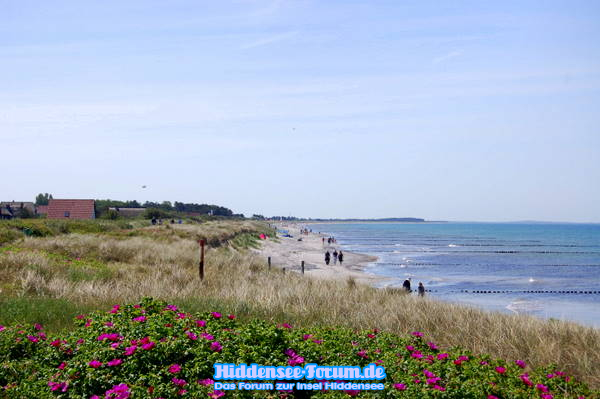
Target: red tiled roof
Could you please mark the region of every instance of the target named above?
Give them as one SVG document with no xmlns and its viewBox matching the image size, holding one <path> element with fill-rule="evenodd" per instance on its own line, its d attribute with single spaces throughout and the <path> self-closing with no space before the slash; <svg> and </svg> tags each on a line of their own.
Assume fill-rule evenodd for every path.
<svg viewBox="0 0 600 399">
<path fill-rule="evenodd" d="M 48 205 L 38 205 L 36 209 L 37 210 L 37 214 L 47 214 L 48 212 Z"/>
<path fill-rule="evenodd" d="M 49 201 L 47 218 L 52 219 L 91 219 L 95 218 L 94 200 L 88 199 L 52 199 Z"/>
</svg>

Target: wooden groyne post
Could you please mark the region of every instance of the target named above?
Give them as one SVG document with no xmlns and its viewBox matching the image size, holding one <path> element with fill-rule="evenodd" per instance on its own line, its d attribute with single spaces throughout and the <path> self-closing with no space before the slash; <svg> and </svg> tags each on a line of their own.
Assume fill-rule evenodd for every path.
<svg viewBox="0 0 600 399">
<path fill-rule="evenodd" d="M 198 241 L 200 246 L 200 252 L 199 273 L 199 277 L 201 281 L 204 279 L 204 267 L 205 247 L 205 241 L 206 240 L 202 239 Z"/>
<path fill-rule="evenodd" d="M 301 271 L 303 275 L 305 271 L 305 262 L 303 259 L 301 262 Z"/>
<path fill-rule="evenodd" d="M 269 256 L 268 259 L 268 267 L 270 271 L 271 268 L 271 256 Z"/>
</svg>

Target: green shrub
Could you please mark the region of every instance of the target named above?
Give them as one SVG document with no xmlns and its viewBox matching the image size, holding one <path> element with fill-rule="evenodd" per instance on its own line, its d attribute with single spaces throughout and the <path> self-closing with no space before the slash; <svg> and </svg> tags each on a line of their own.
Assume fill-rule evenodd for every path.
<svg viewBox="0 0 600 399">
<path fill-rule="evenodd" d="M 404 337 L 375 330 L 358 332 L 342 328 L 323 328 L 297 329 L 287 324 L 275 325 L 259 320 L 238 322 L 234 315 L 226 316 L 215 312 L 196 315 L 191 315 L 163 302 L 146 299 L 139 305 L 115 306 L 109 311 L 77 316 L 78 328 L 68 334 L 47 336 L 40 325 L 30 326 L 0 327 L 0 388 L 7 397 L 68 398 L 159 398 L 174 398 L 184 395 L 191 398 L 218 397 L 222 393 L 214 391 L 212 377 L 215 363 L 281 366 L 303 366 L 310 363 L 336 366 L 343 365 L 364 367 L 372 363 L 384 366 L 386 373 L 384 391 L 276 391 L 227 391 L 227 397 L 344 398 L 350 396 L 373 398 L 554 398 L 593 398 L 598 394 L 551 366 L 533 370 L 521 362 L 507 362 L 469 353 L 458 348 L 443 353 L 419 331 Z M 122 396 L 110 396 L 121 389 Z"/>
</svg>

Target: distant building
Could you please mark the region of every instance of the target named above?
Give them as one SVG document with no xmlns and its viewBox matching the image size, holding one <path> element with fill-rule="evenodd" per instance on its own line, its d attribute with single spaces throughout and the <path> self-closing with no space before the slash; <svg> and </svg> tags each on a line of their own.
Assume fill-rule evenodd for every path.
<svg viewBox="0 0 600 399">
<path fill-rule="evenodd" d="M 36 207 L 36 211 L 38 215 L 47 215 L 48 211 L 48 205 L 37 205 Z"/>
<path fill-rule="evenodd" d="M 47 215 L 47 219 L 95 219 L 95 201 L 91 199 L 50 199 L 48 204 Z"/>
<path fill-rule="evenodd" d="M 11 219 L 15 217 L 34 217 L 36 214 L 36 208 L 34 202 L 27 202 L 12 201 L 8 202 L 0 202 L 0 219 Z"/>
<path fill-rule="evenodd" d="M 127 217 L 137 217 L 143 215 L 146 210 L 146 208 L 139 208 L 117 207 L 109 207 L 109 210 L 115 211 L 120 215 L 118 216 Z"/>
</svg>

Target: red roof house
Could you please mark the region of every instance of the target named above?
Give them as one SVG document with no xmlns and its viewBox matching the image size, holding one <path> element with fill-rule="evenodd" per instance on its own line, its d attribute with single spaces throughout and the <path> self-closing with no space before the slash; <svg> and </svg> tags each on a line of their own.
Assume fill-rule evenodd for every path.
<svg viewBox="0 0 600 399">
<path fill-rule="evenodd" d="M 50 199 L 48 204 L 47 217 L 49 219 L 95 219 L 95 201 L 90 199 Z"/>
</svg>

